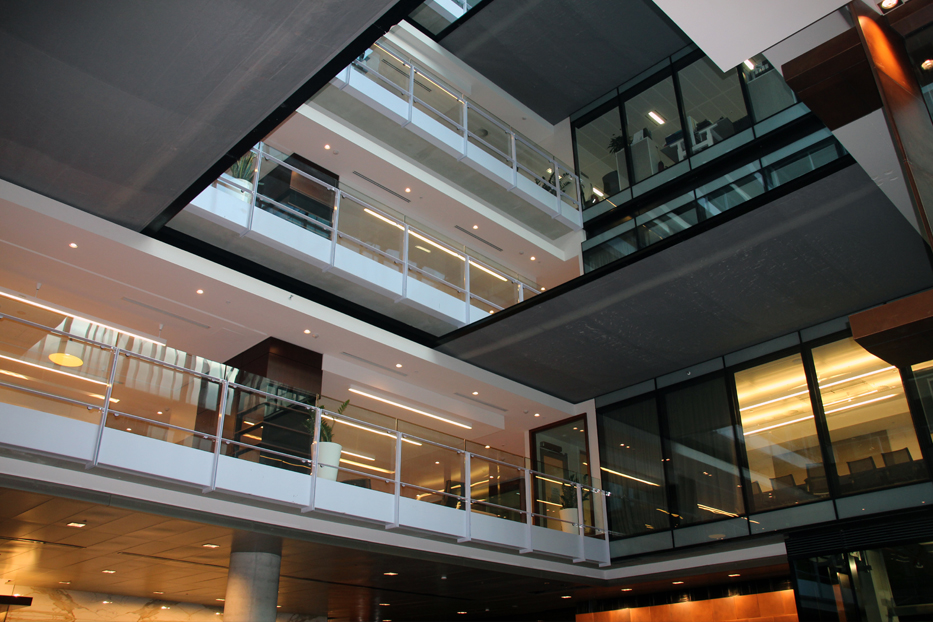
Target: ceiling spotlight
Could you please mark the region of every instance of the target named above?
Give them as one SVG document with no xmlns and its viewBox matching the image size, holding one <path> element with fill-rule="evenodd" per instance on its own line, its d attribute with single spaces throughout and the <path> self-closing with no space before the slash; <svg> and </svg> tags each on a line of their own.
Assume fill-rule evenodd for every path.
<svg viewBox="0 0 933 622">
<path fill-rule="evenodd" d="M 66 526 L 74 528 L 82 528 L 86 526 L 86 521 L 76 521 L 74 522 L 69 522 Z"/>
<path fill-rule="evenodd" d="M 215 549 L 220 548 L 220 545 L 211 543 L 207 543 L 202 545 L 203 548 Z"/>
<path fill-rule="evenodd" d="M 103 570 L 102 573 L 109 574 L 115 574 L 116 572 L 115 570 L 111 570 L 107 569 L 108 570 Z"/>
<path fill-rule="evenodd" d="M 538 413 L 534 413 L 534 417 L 540 417 L 540 414 Z"/>
<path fill-rule="evenodd" d="M 469 612 L 463 611 L 458 611 L 457 614 L 463 615 L 468 613 Z"/>
<path fill-rule="evenodd" d="M 77 248 L 77 244 L 72 242 L 68 245 L 72 248 L 75 249 Z"/>
<path fill-rule="evenodd" d="M 539 289 L 542 291 L 546 291 L 546 287 L 543 286 Z"/>
<path fill-rule="evenodd" d="M 473 228 L 475 230 L 479 229 L 478 228 L 478 225 L 473 225 L 472 229 Z"/>
<path fill-rule="evenodd" d="M 329 150 L 331 149 L 331 145 L 329 144 L 325 144 L 324 147 L 325 150 Z"/>
<path fill-rule="evenodd" d="M 665 119 L 655 111 L 649 111 L 646 115 L 659 125 L 662 125 L 666 123 Z"/>
<path fill-rule="evenodd" d="M 890 10 L 900 5 L 901 0 L 881 0 L 880 7 L 885 11 Z"/>
<path fill-rule="evenodd" d="M 164 413 L 161 411 L 157 411 L 158 416 L 159 415 L 161 415 Z"/>
<path fill-rule="evenodd" d="M 921 64 L 921 68 L 926 71 L 928 71 L 933 70 L 933 59 L 928 59 L 922 62 Z"/>
<path fill-rule="evenodd" d="M 303 330 L 304 334 L 311 334 L 311 331 L 308 329 Z"/>
<path fill-rule="evenodd" d="M 390 604 L 388 603 L 379 603 L 379 606 L 390 606 Z"/>
<path fill-rule="evenodd" d="M 490 449 L 490 445 L 485 445 L 485 449 Z"/>
<path fill-rule="evenodd" d="M 106 600 L 102 601 L 103 604 L 112 604 L 112 601 Z"/>
<path fill-rule="evenodd" d="M 593 193 L 599 197 L 604 199 L 605 195 L 600 189 L 599 189 L 594 187 L 593 189 Z"/>
<path fill-rule="evenodd" d="M 226 600 L 223 598 L 216 598 L 215 600 L 219 602 L 223 602 Z"/>
<path fill-rule="evenodd" d="M 563 599 L 569 599 L 572 597 L 569 595 L 565 595 L 560 597 Z"/>
<path fill-rule="evenodd" d="M 386 572 L 385 571 L 384 576 L 396 576 L 399 574 L 396 572 Z"/>
<path fill-rule="evenodd" d="M 476 396 L 479 395 L 478 391 L 474 391 L 473 390 L 472 395 Z"/>
<path fill-rule="evenodd" d="M 200 295 L 204 293 L 204 291 L 203 289 L 199 289 L 195 292 Z"/>
<path fill-rule="evenodd" d="M 405 191 L 406 193 L 410 193 L 411 192 L 411 188 L 407 187 L 406 186 Z"/>
<path fill-rule="evenodd" d="M 162 591 L 154 591 L 153 594 L 160 595 L 164 594 L 164 592 Z"/>
<path fill-rule="evenodd" d="M 622 588 L 621 591 L 623 592 L 627 592 L 632 591 L 632 588 Z"/>
<path fill-rule="evenodd" d="M 70 581 L 59 581 L 59 584 L 68 585 L 72 584 L 71 583 Z"/>
<path fill-rule="evenodd" d="M 727 575 L 731 578 L 739 577 L 742 576 L 738 573 L 734 573 Z"/>
<path fill-rule="evenodd" d="M 531 256 L 530 259 L 531 261 L 535 261 L 536 259 L 536 257 L 535 256 Z"/>
<path fill-rule="evenodd" d="M 684 581 L 675 581 L 671 583 L 674 585 L 680 585 L 684 583 Z"/>
<path fill-rule="evenodd" d="M 755 69 L 755 63 L 750 59 L 745 59 L 744 64 L 750 71 Z"/>
<path fill-rule="evenodd" d="M 403 365 L 399 363 L 394 366 L 397 368 L 402 368 L 403 366 Z"/>
</svg>

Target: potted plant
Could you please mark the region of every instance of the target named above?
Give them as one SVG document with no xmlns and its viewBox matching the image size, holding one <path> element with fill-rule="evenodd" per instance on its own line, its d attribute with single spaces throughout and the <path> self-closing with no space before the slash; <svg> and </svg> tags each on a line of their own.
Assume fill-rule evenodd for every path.
<svg viewBox="0 0 933 622">
<path fill-rule="evenodd" d="M 247 191 L 251 189 L 255 166 L 255 154 L 250 151 L 245 154 L 236 161 L 226 172 L 236 183 L 240 187 Z"/>
<path fill-rule="evenodd" d="M 318 477 L 332 481 L 336 481 L 339 470 L 339 463 L 342 451 L 342 445 L 333 442 L 334 428 L 336 420 L 330 423 L 321 417 L 320 440 L 317 449 L 318 471 Z M 315 417 L 310 417 L 304 424 L 313 436 Z M 343 414 L 349 404 L 349 398 L 337 408 L 337 415 Z"/>
<path fill-rule="evenodd" d="M 568 533 L 577 534 L 578 532 L 576 523 L 579 519 L 577 504 L 577 493 L 575 485 L 562 484 L 560 495 L 560 499 L 562 507 L 559 511 L 561 522 L 562 531 Z M 590 497 L 590 492 L 587 488 L 582 491 L 583 502 L 587 501 Z M 580 483 L 575 475 L 571 474 L 567 479 L 574 484 Z"/>
</svg>

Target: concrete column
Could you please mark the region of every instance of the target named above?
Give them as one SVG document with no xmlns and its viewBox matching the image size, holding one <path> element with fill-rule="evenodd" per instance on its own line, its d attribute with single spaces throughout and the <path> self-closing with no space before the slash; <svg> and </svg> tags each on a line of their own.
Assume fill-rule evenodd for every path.
<svg viewBox="0 0 933 622">
<path fill-rule="evenodd" d="M 247 532 L 235 532 L 232 545 L 224 607 L 224 622 L 274 622 L 276 618 L 278 589 L 281 560 L 282 538 Z"/>
</svg>

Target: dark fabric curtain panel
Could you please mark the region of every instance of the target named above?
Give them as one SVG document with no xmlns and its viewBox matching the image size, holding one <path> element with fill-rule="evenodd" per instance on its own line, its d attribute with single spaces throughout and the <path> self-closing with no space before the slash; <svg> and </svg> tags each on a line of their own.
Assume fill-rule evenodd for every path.
<svg viewBox="0 0 933 622">
<path fill-rule="evenodd" d="M 732 424 L 726 384 L 724 378 L 714 378 L 698 384 L 668 393 L 664 398 L 670 438 L 671 475 L 677 507 L 671 510 L 679 516 L 679 525 L 701 523 L 735 516 L 744 512 L 736 455 L 734 429 Z"/>
<path fill-rule="evenodd" d="M 653 396 L 637 402 L 612 407 L 598 414 L 599 434 L 603 485 L 612 495 L 607 499 L 611 531 L 615 537 L 636 535 L 670 528 L 666 496 L 656 401 Z"/>
</svg>

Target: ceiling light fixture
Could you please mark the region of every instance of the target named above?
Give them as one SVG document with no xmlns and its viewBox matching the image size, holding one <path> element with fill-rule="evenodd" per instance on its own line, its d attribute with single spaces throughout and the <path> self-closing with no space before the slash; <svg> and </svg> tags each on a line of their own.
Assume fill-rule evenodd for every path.
<svg viewBox="0 0 933 622">
<path fill-rule="evenodd" d="M 885 12 L 897 7 L 900 3 L 900 0 L 882 0 L 880 6 Z"/>
<path fill-rule="evenodd" d="M 683 581 L 675 581 L 671 583 L 674 585 L 681 585 L 685 582 Z"/>
<path fill-rule="evenodd" d="M 115 570 L 111 570 L 107 569 L 109 570 L 102 570 L 102 573 L 107 574 L 115 574 L 116 572 Z"/>
<path fill-rule="evenodd" d="M 401 230 L 404 230 L 404 226 L 368 208 L 364 208 L 364 212 L 365 212 Z"/>
<path fill-rule="evenodd" d="M 216 598 L 215 600 L 220 602 L 224 602 L 226 600 L 223 598 Z"/>
<path fill-rule="evenodd" d="M 406 193 L 410 193 L 411 192 L 411 188 L 410 187 L 406 187 L 405 190 Z"/>
<path fill-rule="evenodd" d="M 204 291 L 203 289 L 199 289 L 195 291 L 197 292 L 196 293 L 200 295 L 204 293 Z"/>
<path fill-rule="evenodd" d="M 396 572 L 386 572 L 385 571 L 384 576 L 396 576 L 399 574 Z"/>
<path fill-rule="evenodd" d="M 103 603 L 101 604 L 112 604 L 112 601 L 107 600 L 105 600 L 101 602 Z"/>
<path fill-rule="evenodd" d="M 8 370 L 0 369 L 0 374 L 1 374 L 13 377 L 24 380 L 29 380 L 29 377 Z"/>
<path fill-rule="evenodd" d="M 49 355 L 49 360 L 55 364 L 65 367 L 69 367 L 71 368 L 83 365 L 84 361 L 77 356 L 64 352 L 57 352 Z"/>
<path fill-rule="evenodd" d="M 52 368 L 22 360 L 17 359 L 0 354 L 0 358 L 43 370 L 60 374 L 76 379 L 82 380 L 96 384 L 107 386 L 107 383 L 90 378 L 85 377 L 70 373 L 65 371 Z"/>
<path fill-rule="evenodd" d="M 599 189 L 594 187 L 593 189 L 593 193 L 597 195 L 598 197 L 603 198 L 605 197 L 605 194 Z"/>
<path fill-rule="evenodd" d="M 153 594 L 160 595 L 164 594 L 164 592 L 162 591 L 154 591 Z"/>
<path fill-rule="evenodd" d="M 649 111 L 647 114 L 653 121 L 659 125 L 662 125 L 666 123 L 665 119 L 655 111 Z"/>
<path fill-rule="evenodd" d="M 534 417 L 540 417 L 540 414 L 538 413 L 534 413 Z"/>
<path fill-rule="evenodd" d="M 469 262 L 470 265 L 479 269 L 485 272 L 502 281 L 507 281 L 508 279 L 497 273 L 475 262 L 471 259 Z"/>
<path fill-rule="evenodd" d="M 472 229 L 473 228 L 475 230 L 479 229 L 478 228 L 478 225 L 473 225 Z"/>
<path fill-rule="evenodd" d="M 70 248 L 75 249 L 78 247 L 77 244 L 72 242 L 72 243 L 69 244 Z"/>
<path fill-rule="evenodd" d="M 86 521 L 76 521 L 74 522 L 69 522 L 66 526 L 74 528 L 82 528 L 86 526 Z"/>
<path fill-rule="evenodd" d="M 474 391 L 473 390 L 472 395 L 476 396 L 479 395 L 478 391 Z"/>
<path fill-rule="evenodd" d="M 734 574 L 729 574 L 728 577 L 733 578 L 742 576 L 738 573 L 732 573 Z"/>
<path fill-rule="evenodd" d="M 468 429 L 472 429 L 472 426 L 458 422 L 405 405 L 383 398 L 352 388 L 349 388 L 350 392 L 366 397 L 413 412 L 463 428 Z"/>
<path fill-rule="evenodd" d="M 394 366 L 397 368 L 402 368 L 403 366 L 403 365 L 399 363 Z"/>
<path fill-rule="evenodd" d="M 632 591 L 633 588 L 622 588 L 621 591 L 623 592 L 627 592 Z"/>
<path fill-rule="evenodd" d="M 207 543 L 202 545 L 203 548 L 214 549 L 220 548 L 220 545 L 211 543 Z"/>
<path fill-rule="evenodd" d="M 926 71 L 928 71 L 933 70 L 933 59 L 928 59 L 922 62 L 921 64 L 921 68 Z"/>
<path fill-rule="evenodd" d="M 602 470 L 611 474 L 642 483 L 652 486 L 656 487 L 660 487 L 660 484 L 659 484 L 642 479 L 632 476 L 613 470 L 601 466 L 601 470 Z"/>
<path fill-rule="evenodd" d="M 744 65 L 750 70 L 754 70 L 756 65 L 755 64 L 751 59 L 747 59 L 744 61 Z"/>
<path fill-rule="evenodd" d="M 390 603 L 379 603 L 379 606 L 390 606 Z"/>
<path fill-rule="evenodd" d="M 366 460 L 371 461 L 375 461 L 375 458 L 371 456 L 368 456 L 352 452 L 345 450 L 341 450 L 341 454 L 346 454 L 357 458 Z"/>
<path fill-rule="evenodd" d="M 331 149 L 331 145 L 329 144 L 325 144 L 324 147 L 325 150 L 329 150 Z"/>
<path fill-rule="evenodd" d="M 536 259 L 536 257 L 535 256 L 531 256 L 530 259 L 531 261 L 535 261 Z"/>
<path fill-rule="evenodd" d="M 427 238 L 413 230 L 409 229 L 409 233 L 413 236 L 463 261 L 465 261 L 465 257 L 464 257 L 453 251 Z"/>
</svg>

